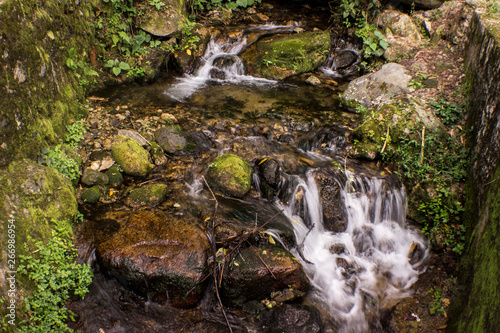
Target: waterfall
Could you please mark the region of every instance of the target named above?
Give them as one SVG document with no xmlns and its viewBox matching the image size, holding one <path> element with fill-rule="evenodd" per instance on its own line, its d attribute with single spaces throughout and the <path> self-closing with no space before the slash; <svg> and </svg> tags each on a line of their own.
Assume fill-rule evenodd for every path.
<svg viewBox="0 0 500 333">
<path fill-rule="evenodd" d="M 224 83 L 241 83 L 262 85 L 263 84 L 275 84 L 277 81 L 254 77 L 246 74 L 246 70 L 242 60 L 237 56 L 247 48 L 249 43 L 253 42 L 261 36 L 268 34 L 291 32 L 295 26 L 279 26 L 268 24 L 269 25 L 256 26 L 252 27 L 246 31 L 241 33 L 239 37 L 231 38 L 220 38 L 212 37 L 206 48 L 204 55 L 200 58 L 200 64 L 193 74 L 186 74 L 164 92 L 165 94 L 175 101 L 182 102 L 202 88 L 209 82 Z"/>
<path fill-rule="evenodd" d="M 314 288 L 313 296 L 332 316 L 338 326 L 338 332 L 367 332 L 381 327 L 378 319 L 381 309 L 394 305 L 394 300 L 407 296 L 410 288 L 417 280 L 419 273 L 418 268 L 424 259 L 427 245 L 419 233 L 408 228 L 405 221 L 406 211 L 406 196 L 404 188 L 391 188 L 381 179 L 356 176 L 346 170 L 347 182 L 343 183 L 342 196 L 347 211 L 348 225 L 345 232 L 334 233 L 324 229 L 321 201 L 312 171 L 306 173 L 306 180 L 299 179 L 287 205 L 277 203 L 293 225 L 297 245 L 290 250 L 302 264 Z M 416 247 L 423 255 L 410 263 L 410 256 Z M 299 217 L 298 207 L 303 207 L 303 212 Z"/>
</svg>

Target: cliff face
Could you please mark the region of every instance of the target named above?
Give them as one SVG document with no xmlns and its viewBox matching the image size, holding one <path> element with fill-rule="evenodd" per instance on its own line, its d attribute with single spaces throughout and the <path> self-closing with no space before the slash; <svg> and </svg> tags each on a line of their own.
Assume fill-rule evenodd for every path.
<svg viewBox="0 0 500 333">
<path fill-rule="evenodd" d="M 80 104 L 84 97 L 84 89 L 92 78 L 91 56 L 95 50 L 96 41 L 91 29 L 91 18 L 94 14 L 91 1 L 61 1 L 49 0 L 45 1 L 29 0 L 18 1 L 7 0 L 0 3 L 0 96 L 0 167 L 7 165 L 10 160 L 26 157 L 35 158 L 40 149 L 56 142 L 62 136 L 69 121 L 84 112 Z"/>
<path fill-rule="evenodd" d="M 466 52 L 466 71 L 470 97 L 468 117 L 469 127 L 472 131 L 469 137 L 472 164 L 467 185 L 467 203 L 464 223 L 468 231 L 467 251 L 462 260 L 459 282 L 463 290 L 453 305 L 447 332 L 498 332 L 500 325 L 498 310 L 500 306 L 500 287 L 498 278 L 500 274 L 500 240 L 498 233 L 500 225 L 500 73 L 500 24 L 498 19 L 500 14 L 492 12 L 490 8 L 478 8 L 474 14 L 470 29 L 468 46 Z"/>
</svg>

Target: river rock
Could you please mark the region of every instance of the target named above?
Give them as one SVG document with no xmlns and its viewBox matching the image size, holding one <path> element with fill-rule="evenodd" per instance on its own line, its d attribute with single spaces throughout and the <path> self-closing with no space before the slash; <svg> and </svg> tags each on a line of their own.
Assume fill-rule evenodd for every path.
<svg viewBox="0 0 500 333">
<path fill-rule="evenodd" d="M 121 173 L 119 168 L 115 166 L 114 166 L 107 170 L 106 175 L 107 175 L 109 180 L 108 184 L 112 186 L 117 186 L 122 184 L 123 182 L 123 177 Z"/>
<path fill-rule="evenodd" d="M 393 97 L 398 96 L 409 92 L 408 85 L 412 77 L 406 73 L 404 66 L 394 63 L 389 63 L 382 66 L 382 68 L 377 72 L 365 75 L 350 82 L 346 90 L 343 95 L 343 100 L 348 101 L 352 100 L 359 103 L 368 108 L 373 105 L 379 104 L 385 101 L 389 101 Z"/>
<path fill-rule="evenodd" d="M 165 165 L 168 161 L 166 156 L 162 149 L 161 148 L 156 142 L 152 142 L 151 144 L 151 148 L 150 153 L 153 159 L 155 165 L 159 166 L 161 165 Z"/>
<path fill-rule="evenodd" d="M 96 170 L 94 170 L 90 168 L 86 168 L 83 174 L 80 182 L 88 186 L 99 185 L 104 185 L 108 184 L 109 180 L 108 176 L 107 175 Z"/>
<path fill-rule="evenodd" d="M 242 58 L 247 61 L 252 74 L 272 79 L 283 79 L 289 76 L 315 70 L 326 60 L 330 47 L 330 37 L 328 32 L 305 32 L 305 33 L 286 35 L 275 35 L 259 41 L 250 47 L 242 54 Z"/>
<path fill-rule="evenodd" d="M 386 10 L 378 16 L 376 20 L 380 28 L 382 28 L 385 34 L 385 40 L 391 44 L 384 52 L 384 57 L 389 61 L 396 61 L 406 56 L 414 49 L 420 46 L 422 41 L 418 27 L 413 21 L 409 15 L 400 12 L 396 10 Z"/>
<path fill-rule="evenodd" d="M 304 292 L 309 289 L 309 282 L 300 263 L 295 257 L 282 247 L 277 245 L 267 244 L 254 247 L 253 246 L 241 249 L 232 262 L 231 267 L 224 276 L 221 292 L 223 296 L 224 303 L 231 306 L 239 306 L 248 301 L 253 300 L 261 300 L 269 296 L 272 292 L 290 288 Z M 229 263 L 226 263 L 226 267 L 229 267 Z"/>
<path fill-rule="evenodd" d="M 123 130 L 123 129 L 118 131 L 118 135 L 121 136 L 126 136 L 131 138 L 138 142 L 141 146 L 145 146 L 149 144 L 148 143 L 146 139 L 136 131 L 132 130 Z"/>
<path fill-rule="evenodd" d="M 95 203 L 100 200 L 99 199 L 101 196 L 101 191 L 99 186 L 95 185 L 95 186 L 86 189 L 82 191 L 81 196 L 82 199 L 84 203 Z"/>
<path fill-rule="evenodd" d="M 244 160 L 238 156 L 231 154 L 225 154 L 217 157 L 209 166 L 206 177 L 207 181 L 212 188 L 230 196 L 241 198 L 251 190 L 252 170 L 249 164 Z"/>
<path fill-rule="evenodd" d="M 151 163 L 149 161 L 149 153 L 136 141 L 126 136 L 116 136 L 112 145 L 112 153 L 113 157 L 123 170 L 127 174 L 134 176 L 140 176 L 142 177 L 146 175 L 151 171 L 152 167 Z"/>
<path fill-rule="evenodd" d="M 183 1 L 179 0 L 163 0 L 162 2 L 164 5 L 158 8 L 149 4 L 150 1 L 140 0 L 144 5 L 140 7 L 140 15 L 138 17 L 140 21 L 138 25 L 142 29 L 152 35 L 160 37 L 166 37 L 180 30 L 182 22 L 182 15 L 185 14 L 185 5 Z"/>
<path fill-rule="evenodd" d="M 272 159 L 261 159 L 257 165 L 258 172 L 260 179 L 260 188 L 262 193 L 268 200 L 272 200 L 277 189 L 280 179 L 280 168 L 279 164 L 276 160 Z"/>
<path fill-rule="evenodd" d="M 136 207 L 148 205 L 149 206 L 154 206 L 162 202 L 167 192 L 167 184 L 155 183 L 157 184 L 148 184 L 144 186 L 139 188 L 133 189 L 125 200 L 125 204 L 132 207 Z"/>
<path fill-rule="evenodd" d="M 312 306 L 293 304 L 285 304 L 285 305 L 272 310 L 271 315 L 264 316 L 268 318 L 264 320 L 265 326 L 266 327 L 262 332 L 269 333 L 316 333 L 323 332 L 323 325 L 320 313 L 318 309 Z"/>
<path fill-rule="evenodd" d="M 317 184 L 322 207 L 323 217 L 323 222 L 325 229 L 334 232 L 344 232 L 347 227 L 347 213 L 341 191 L 342 189 L 340 184 L 345 184 L 345 176 L 339 168 L 330 168 L 328 169 L 324 168 L 313 174 Z"/>
<path fill-rule="evenodd" d="M 186 147 L 187 141 L 183 133 L 182 129 L 178 126 L 166 126 L 158 129 L 155 133 L 155 139 L 159 146 L 166 152 L 171 154 L 180 152 Z"/>
<path fill-rule="evenodd" d="M 405 4 L 409 6 L 414 5 L 418 7 L 419 7 L 427 9 L 432 9 L 440 7 L 446 0 L 400 0 L 400 2 Z"/>
<path fill-rule="evenodd" d="M 194 225 L 194 221 L 179 220 L 160 211 L 138 211 L 133 213 L 127 212 L 120 212 L 108 213 L 100 217 L 101 221 L 97 221 L 96 225 L 108 224 L 113 226 L 111 230 L 96 235 L 97 249 L 98 256 L 105 272 L 114 277 L 126 287 L 144 296 L 149 296 L 154 300 L 166 300 L 174 306 L 183 308 L 195 306 L 200 300 L 206 285 L 207 255 L 209 248 L 209 244 L 203 231 Z"/>
</svg>

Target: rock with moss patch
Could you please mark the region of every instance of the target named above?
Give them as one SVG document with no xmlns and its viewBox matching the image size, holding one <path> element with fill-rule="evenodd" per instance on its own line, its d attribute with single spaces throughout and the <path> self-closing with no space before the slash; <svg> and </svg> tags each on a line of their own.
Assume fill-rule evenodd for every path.
<svg viewBox="0 0 500 333">
<path fill-rule="evenodd" d="M 217 157 L 211 165 L 209 166 L 206 178 L 210 186 L 214 189 L 220 191 L 225 194 L 233 197 L 242 198 L 245 194 L 249 192 L 251 185 L 251 180 L 252 170 L 249 164 L 244 160 L 238 156 L 231 154 L 225 154 Z"/>
<path fill-rule="evenodd" d="M 121 167 L 125 173 L 134 176 L 145 176 L 151 171 L 152 167 L 151 163 L 149 161 L 149 154 L 137 141 L 125 136 L 116 136 L 112 145 L 112 155 L 115 160 Z"/>
<path fill-rule="evenodd" d="M 251 72 L 257 75 L 273 79 L 282 79 L 292 75 L 298 74 L 315 70 L 326 60 L 330 47 L 330 37 L 328 32 L 307 32 L 305 33 L 286 35 L 276 35 L 262 40 L 256 43 L 243 53 L 242 57 L 248 62 Z"/>
<path fill-rule="evenodd" d="M 181 126 L 166 126 L 158 129 L 155 133 L 155 139 L 158 144 L 165 152 L 173 154 L 182 152 L 185 148 L 187 144 L 187 141 L 182 130 Z"/>
<path fill-rule="evenodd" d="M 150 34 L 159 37 L 166 37 L 179 31 L 183 22 L 182 16 L 188 14 L 184 11 L 186 7 L 182 1 L 178 0 L 169 0 L 157 1 L 158 5 L 156 6 L 151 5 L 152 1 L 139 0 L 138 3 L 143 3 L 139 7 L 139 15 L 137 16 L 139 21 L 139 27 Z"/>
<path fill-rule="evenodd" d="M 117 186 L 122 184 L 123 182 L 123 177 L 119 168 L 115 166 L 113 166 L 106 172 L 106 176 L 107 174 L 109 180 L 108 184 L 113 186 Z"/>
<path fill-rule="evenodd" d="M 159 145 L 155 142 L 151 142 L 151 148 L 150 152 L 153 159 L 155 165 L 159 166 L 161 165 L 165 165 L 167 162 L 167 158 L 165 154 Z"/>
<path fill-rule="evenodd" d="M 101 191 L 100 186 L 96 185 L 94 186 L 86 189 L 82 192 L 81 196 L 82 200 L 86 203 L 96 203 L 99 199 L 101 196 Z"/>
<path fill-rule="evenodd" d="M 150 206 L 154 206 L 162 202 L 167 192 L 167 185 L 159 183 L 154 184 L 148 184 L 140 188 L 133 189 L 125 200 L 125 204 L 132 207 L 136 207 L 149 205 Z"/>
<path fill-rule="evenodd" d="M 82 183 L 88 186 L 99 185 L 104 185 L 108 184 L 109 180 L 108 175 L 104 173 L 99 172 L 99 171 L 88 168 L 86 168 L 81 179 L 81 183 Z"/>
<path fill-rule="evenodd" d="M 288 288 L 305 292 L 309 289 L 309 281 L 300 263 L 295 257 L 282 247 L 278 245 L 267 244 L 256 247 L 249 247 L 241 249 L 238 256 L 233 260 L 231 270 L 224 275 L 221 291 L 224 303 L 230 306 L 239 306 L 248 301 L 253 300 L 261 300 L 269 296 L 273 292 Z"/>
</svg>

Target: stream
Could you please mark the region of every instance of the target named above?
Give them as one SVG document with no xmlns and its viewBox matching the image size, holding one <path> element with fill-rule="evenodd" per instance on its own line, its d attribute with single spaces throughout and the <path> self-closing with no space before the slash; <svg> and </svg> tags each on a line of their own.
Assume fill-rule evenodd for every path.
<svg viewBox="0 0 500 333">
<path fill-rule="evenodd" d="M 406 192 L 400 180 L 381 164 L 348 159 L 349 133 L 359 120 L 358 115 L 341 107 L 337 96 L 347 84 L 335 69 L 335 61 L 330 58 L 316 75 L 321 77 L 323 85 L 313 86 L 305 83 L 308 73 L 282 81 L 259 78 L 250 75 L 239 55 L 251 42 L 249 36 L 292 32 L 296 25 L 267 25 L 249 27 L 235 38 L 213 35 L 195 71 L 177 78 L 168 78 L 146 86 L 121 87 L 102 92 L 103 106 L 113 111 L 109 117 L 123 115 L 110 131 L 115 134 L 117 129 L 134 129 L 142 133 L 153 132 L 160 114 L 167 112 L 175 116 L 178 125 L 196 139 L 197 147 L 193 152 L 169 155 L 169 164 L 155 168 L 148 178 L 139 180 L 127 177 L 119 190 L 125 196 L 127 186 L 137 187 L 139 182 L 160 179 L 170 186 L 166 201 L 153 208 L 172 216 L 197 220 L 213 212 L 214 202 L 201 177 L 216 156 L 226 153 L 235 154 L 250 162 L 254 170 L 252 190 L 243 200 L 220 198 L 220 218 L 264 225 L 272 216 L 278 214 L 271 224 L 265 225 L 267 234 L 280 243 L 300 262 L 311 286 L 306 296 L 293 304 L 316 308 L 318 325 L 287 332 L 382 332 L 384 328 L 381 318 L 398 300 L 411 294 L 411 288 L 424 268 L 428 247 L 420 232 L 409 226 L 406 220 Z M 85 300 L 74 302 L 73 311 L 79 316 L 74 328 L 87 332 L 215 332 L 228 330 L 209 287 L 197 307 L 190 309 L 174 308 L 166 302 L 135 293 L 117 276 L 105 272 L 95 248 L 98 239 L 95 228 L 100 229 L 104 238 L 116 231 L 99 217 L 116 212 L 133 211 L 118 200 L 110 204 L 86 205 L 83 209 L 87 222 L 78 230 L 80 256 L 93 267 L 96 277 Z M 274 318 L 264 314 L 257 319 L 252 311 L 235 307 L 227 309 L 234 332 L 273 332 Z M 259 166 L 266 160 L 276 161 L 279 166 L 279 182 L 271 192 L 264 192 Z M 351 46 L 344 51 L 357 56 L 357 51 Z"/>
</svg>

